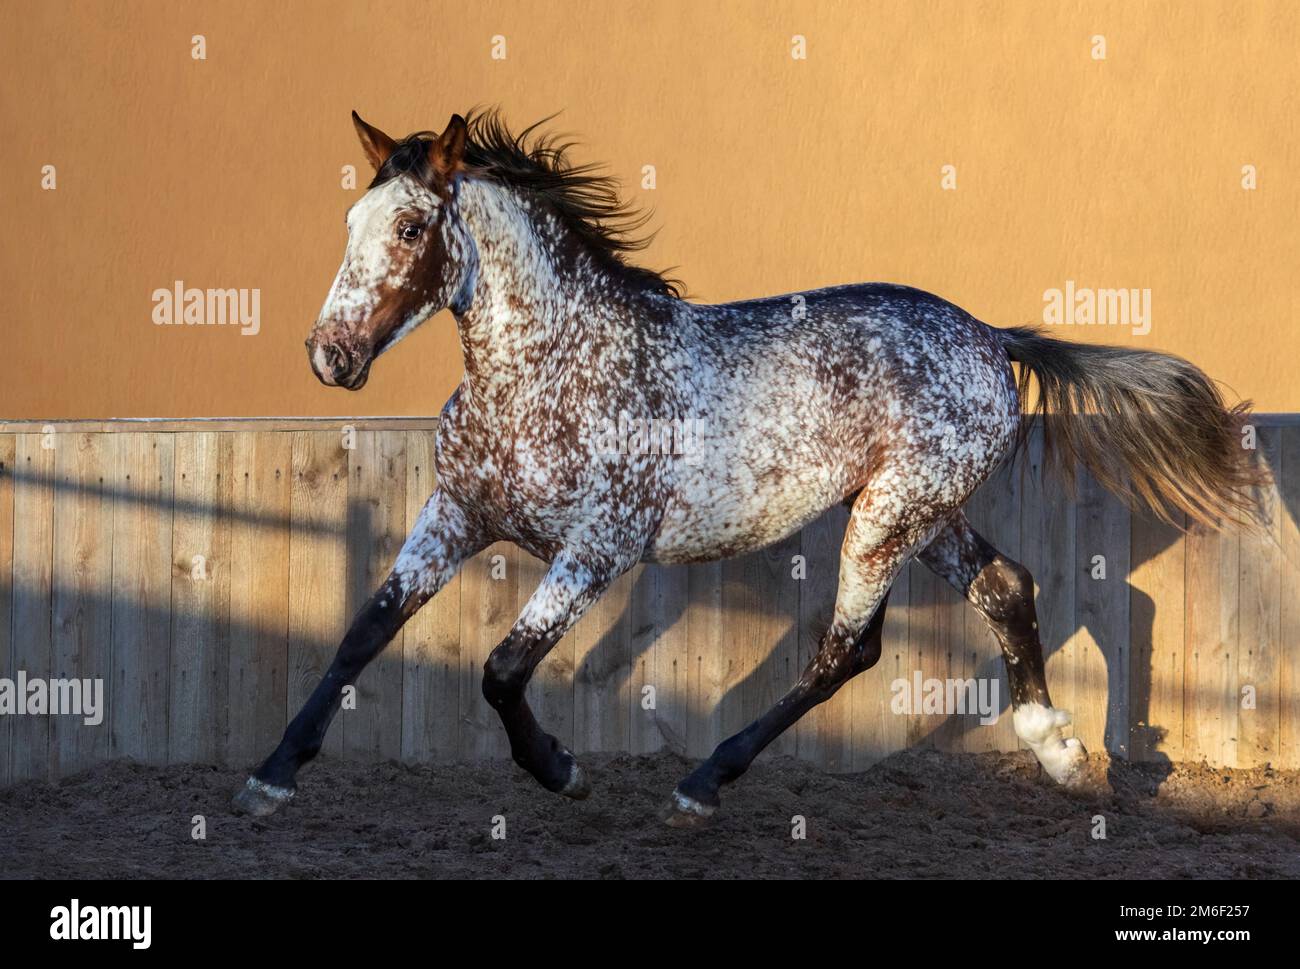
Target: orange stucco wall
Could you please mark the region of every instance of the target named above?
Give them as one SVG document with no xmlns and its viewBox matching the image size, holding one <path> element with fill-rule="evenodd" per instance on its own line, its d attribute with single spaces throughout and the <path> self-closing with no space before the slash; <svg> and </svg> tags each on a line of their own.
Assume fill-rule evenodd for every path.
<svg viewBox="0 0 1300 969">
<path fill-rule="evenodd" d="M 696 298 L 716 301 L 859 280 L 894 280 L 933 290 L 994 324 L 1042 320 L 1045 290 L 1066 286 L 1151 290 L 1150 332 L 1124 327 L 1061 327 L 1064 336 L 1172 350 L 1190 357 L 1263 410 L 1300 410 L 1297 279 L 1300 200 L 1300 5 L 1292 3 L 762 2 L 400 2 L 4 3 L 0 3 L 0 214 L 0 311 L 6 378 L 0 386 L 0 418 L 434 413 L 460 373 L 453 321 L 443 313 L 377 364 L 366 389 L 355 396 L 317 384 L 301 346 L 343 253 L 343 212 L 358 193 L 340 186 L 343 165 L 366 166 L 347 115 L 352 108 L 393 134 L 443 125 L 450 112 L 496 102 L 519 124 L 562 109 L 561 128 L 580 134 L 579 159 L 604 161 L 663 228 L 646 261 L 676 268 Z M 227 327 L 154 326 L 150 294 L 179 280 L 189 286 L 261 289 L 261 332 L 251 337 Z M 641 188 L 642 166 L 655 165 L 656 188 Z M 806 60 L 791 57 L 794 35 L 806 38 Z M 192 37 L 203 34 L 207 59 L 192 58 Z M 41 188 L 45 165 L 54 165 L 56 189 Z M 956 190 L 943 188 L 944 166 L 954 166 Z M 505 37 L 505 59 L 492 58 L 495 36 Z M 1245 165 L 1254 166 L 1256 188 L 1243 188 Z"/>
</svg>

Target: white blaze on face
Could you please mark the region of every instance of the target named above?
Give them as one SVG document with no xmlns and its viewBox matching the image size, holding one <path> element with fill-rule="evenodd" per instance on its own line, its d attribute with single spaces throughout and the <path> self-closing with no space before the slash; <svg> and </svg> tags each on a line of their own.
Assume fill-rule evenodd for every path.
<svg viewBox="0 0 1300 969">
<path fill-rule="evenodd" d="M 420 212 L 427 223 L 433 220 L 439 201 L 435 194 L 404 174 L 368 192 L 350 209 L 347 218 L 349 237 L 343 261 L 322 309 L 320 319 L 352 326 L 367 320 L 374 311 L 382 291 L 404 288 L 415 260 L 393 260 L 392 251 L 399 243 L 397 226 L 403 213 Z M 428 245 L 428 229 L 416 245 Z"/>
</svg>

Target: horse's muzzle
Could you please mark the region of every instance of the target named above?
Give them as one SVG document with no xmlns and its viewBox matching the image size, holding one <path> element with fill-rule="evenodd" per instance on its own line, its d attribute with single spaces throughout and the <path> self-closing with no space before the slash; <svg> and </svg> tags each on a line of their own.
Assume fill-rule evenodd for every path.
<svg viewBox="0 0 1300 969">
<path fill-rule="evenodd" d="M 327 386 L 336 386 L 351 390 L 359 390 L 367 382 L 370 363 L 369 359 L 363 360 L 338 343 L 318 342 L 308 339 L 306 343 L 312 370 L 321 382 Z"/>
</svg>

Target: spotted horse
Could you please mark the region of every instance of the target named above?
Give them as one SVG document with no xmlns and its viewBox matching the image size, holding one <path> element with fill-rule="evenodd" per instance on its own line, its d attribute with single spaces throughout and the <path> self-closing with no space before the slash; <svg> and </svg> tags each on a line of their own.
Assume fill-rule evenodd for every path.
<svg viewBox="0 0 1300 969">
<path fill-rule="evenodd" d="M 1212 524 L 1247 513 L 1261 472 L 1237 438 L 1246 404 L 1229 408 L 1210 379 L 1190 363 L 1158 352 L 1069 344 L 1029 327 L 993 328 L 937 296 L 900 285 L 866 283 L 717 305 L 686 301 L 677 282 L 631 263 L 645 219 L 621 203 L 611 178 L 569 159 L 567 147 L 533 127 L 512 134 L 496 110 L 452 116 L 442 133 L 418 132 L 398 141 L 352 115 L 363 149 L 377 174 L 348 214 L 345 257 L 306 344 L 311 366 L 323 385 L 358 390 L 378 357 L 444 307 L 456 318 L 464 377 L 442 409 L 436 448 L 437 483 L 386 579 L 356 615 L 323 679 L 235 800 L 237 810 L 267 816 L 292 799 L 297 771 L 316 755 L 345 688 L 466 560 L 495 541 L 508 540 L 550 565 L 542 581 L 484 667 L 482 690 L 507 732 L 513 759 L 552 792 L 583 799 L 590 787 L 577 759 L 536 721 L 524 689 L 547 652 L 620 575 L 639 562 L 686 564 L 746 553 L 782 540 L 840 501 L 850 504 L 833 619 L 800 679 L 768 712 L 727 740 L 677 785 L 664 814 L 672 824 L 697 824 L 719 808 L 721 787 L 741 777 L 758 753 L 809 710 L 877 661 L 890 583 L 914 556 L 960 590 L 996 634 L 1007 666 L 1015 730 L 1057 783 L 1076 783 L 1087 754 L 1048 695 L 1030 573 L 981 538 L 961 511 L 964 501 L 1023 440 L 1022 400 L 1042 414 L 1050 463 L 1066 480 L 1079 463 L 1110 489 L 1165 516 Z M 622 428 L 690 421 L 690 448 L 628 446 Z"/>
</svg>

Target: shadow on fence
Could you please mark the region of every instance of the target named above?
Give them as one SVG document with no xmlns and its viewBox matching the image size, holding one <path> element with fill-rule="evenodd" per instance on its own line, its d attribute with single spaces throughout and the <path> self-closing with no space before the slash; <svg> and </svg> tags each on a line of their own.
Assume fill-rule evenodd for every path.
<svg viewBox="0 0 1300 969">
<path fill-rule="evenodd" d="M 328 506 L 273 514 L 175 494 L 153 496 L 96 477 L 33 473 L 0 462 L 0 513 L 50 515 L 48 543 L 19 548 L 20 521 L 5 522 L 12 562 L 0 558 L 0 657 L 2 677 L 104 678 L 107 709 L 100 724 L 86 726 L 81 716 L 0 716 L 0 782 L 61 776 L 116 756 L 152 763 L 250 764 L 268 752 L 327 666 L 350 615 L 378 581 L 423 498 L 413 493 L 429 443 L 403 438 L 403 445 L 366 454 L 402 454 L 402 495 L 387 495 L 383 475 L 362 487 L 348 469 L 347 494 Z M 831 613 L 841 512 L 836 512 L 775 548 L 733 561 L 678 569 L 639 567 L 557 649 L 530 689 L 540 720 L 573 749 L 673 750 L 698 757 L 767 708 L 798 677 Z M 1080 589 L 1089 549 L 1033 547 L 1025 507 L 1076 524 L 1077 509 L 1055 496 L 1033 498 L 1005 468 L 998 483 L 1017 505 L 1015 529 L 996 519 L 997 495 L 983 509 L 993 542 L 1036 571 L 1049 679 L 1057 704 L 1100 720 L 1089 745 L 1168 764 L 1165 741 L 1176 732 L 1175 752 L 1214 757 L 1183 717 L 1220 716 L 1214 742 L 1239 748 L 1236 672 L 1240 604 L 1235 597 L 1212 646 L 1227 651 L 1208 676 L 1183 666 L 1179 683 L 1154 664 L 1162 610 L 1183 610 L 1186 623 L 1200 607 L 1185 564 L 1185 599 L 1159 603 L 1129 579 L 1187 538 L 1125 513 L 1121 609 L 1111 612 L 1050 588 L 1054 576 Z M 446 761 L 508 755 L 501 730 L 477 688 L 481 662 L 526 599 L 542 568 L 521 554 L 494 546 L 415 619 L 358 683 L 357 707 L 336 719 L 325 752 L 363 758 Z M 895 587 L 882 662 L 774 746 L 834 770 L 860 769 L 903 746 L 926 744 L 954 750 L 1015 749 L 1009 726 L 979 727 L 976 715 L 891 714 L 890 682 L 898 674 L 1000 680 L 999 714 L 1007 709 L 1002 662 L 957 596 L 914 564 Z M 152 576 L 146 592 L 120 584 L 84 510 L 107 514 L 110 543 L 116 507 L 142 509 L 158 520 L 201 519 L 205 536 L 226 534 L 225 550 L 169 547 L 165 576 Z M 1241 755 L 1241 762 L 1286 761 L 1296 713 L 1292 629 L 1279 618 L 1272 630 L 1268 690 L 1257 710 L 1277 721 L 1270 743 Z M 268 601 L 257 587 L 232 596 L 232 528 L 253 535 L 249 556 L 274 593 Z M 1300 487 L 1286 481 L 1277 433 L 1262 447 L 1279 483 L 1277 536 L 1300 520 Z M 1270 559 L 1278 574 L 1249 580 L 1281 596 L 1298 570 L 1293 548 Z M 1179 724 L 1158 722 L 1171 707 L 1151 708 L 1156 694 L 1178 694 Z M 507 555 L 507 581 L 487 579 L 496 554 Z M 183 568 L 194 553 L 209 556 L 203 579 Z M 804 558 L 809 577 L 791 586 L 793 556 Z M 1224 538 L 1224 548 L 1237 548 L 1236 575 L 1243 581 L 1242 539 Z M 1199 645 L 1175 644 L 1189 664 Z M 295 461 L 284 474 L 316 475 Z M 56 550 L 55 537 L 69 538 L 77 548 Z M 646 686 L 654 687 L 654 708 L 646 709 Z M 238 603 L 262 610 L 239 615 Z"/>
</svg>

